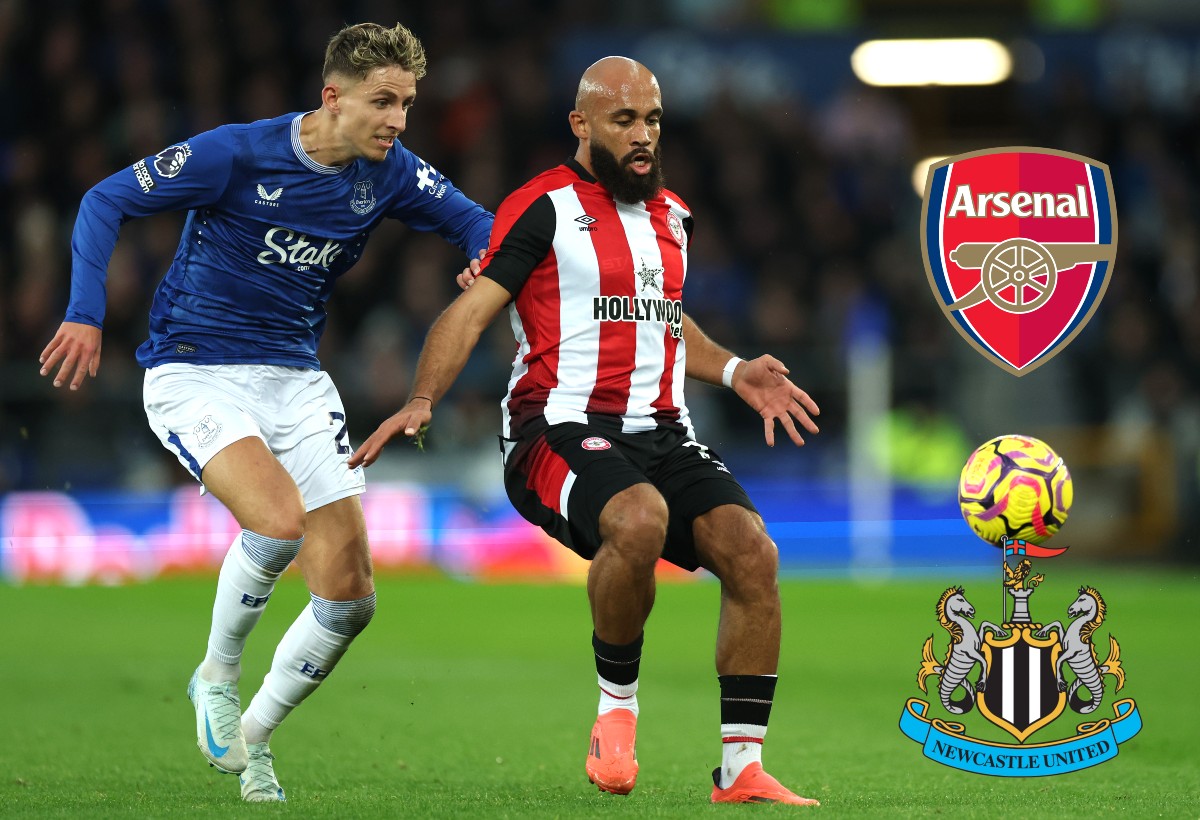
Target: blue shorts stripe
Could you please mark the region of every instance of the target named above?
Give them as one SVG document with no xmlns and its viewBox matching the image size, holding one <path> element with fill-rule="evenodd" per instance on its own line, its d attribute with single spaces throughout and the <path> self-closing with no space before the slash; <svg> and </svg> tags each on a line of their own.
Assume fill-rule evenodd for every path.
<svg viewBox="0 0 1200 820">
<path fill-rule="evenodd" d="M 187 462 L 189 469 L 198 481 L 201 480 L 201 468 L 199 464 L 187 449 L 183 446 L 179 435 L 169 430 L 168 442 L 173 445 Z"/>
</svg>

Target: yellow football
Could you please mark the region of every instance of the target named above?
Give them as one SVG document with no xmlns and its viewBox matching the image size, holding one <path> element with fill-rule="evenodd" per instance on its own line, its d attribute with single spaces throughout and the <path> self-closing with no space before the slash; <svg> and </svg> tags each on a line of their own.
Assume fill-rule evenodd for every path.
<svg viewBox="0 0 1200 820">
<path fill-rule="evenodd" d="M 962 514 L 974 532 L 987 542 L 999 545 L 1003 536 L 1040 545 L 1054 535 L 1066 520 L 1073 496 L 1072 479 L 1064 462 L 1047 444 L 1035 438 L 1018 435 L 1004 435 L 986 442 L 972 453 L 961 473 L 958 492 Z"/>
</svg>

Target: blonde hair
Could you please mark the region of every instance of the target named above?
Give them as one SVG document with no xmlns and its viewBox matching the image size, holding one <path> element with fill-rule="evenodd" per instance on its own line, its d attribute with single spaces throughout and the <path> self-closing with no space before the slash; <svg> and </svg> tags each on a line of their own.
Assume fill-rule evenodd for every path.
<svg viewBox="0 0 1200 820">
<path fill-rule="evenodd" d="M 322 76 L 326 81 L 335 73 L 362 80 L 372 69 L 394 65 L 412 73 L 415 79 L 422 79 L 426 73 L 426 57 L 421 41 L 407 28 L 398 22 L 392 29 L 375 23 L 361 23 L 343 28 L 332 37 L 327 47 Z"/>
</svg>

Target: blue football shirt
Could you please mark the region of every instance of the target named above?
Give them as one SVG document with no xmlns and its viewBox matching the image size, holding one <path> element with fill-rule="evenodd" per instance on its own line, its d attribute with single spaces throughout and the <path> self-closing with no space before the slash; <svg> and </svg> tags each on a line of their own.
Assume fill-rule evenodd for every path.
<svg viewBox="0 0 1200 820">
<path fill-rule="evenodd" d="M 123 221 L 172 210 L 189 210 L 175 257 L 155 292 L 150 315 L 150 337 L 137 351 L 137 361 L 146 368 L 169 362 L 274 364 L 320 369 L 316 353 L 326 320 L 326 302 L 336 279 L 358 261 L 370 233 L 385 217 L 399 219 L 413 229 L 437 233 L 472 257 L 487 246 L 494 217 L 397 140 L 382 163 L 359 159 L 341 168 L 319 165 L 304 152 L 299 139 L 302 112 L 267 120 L 215 128 L 145 159 L 95 185 L 83 198 L 72 238 L 72 288 L 66 320 L 103 327 L 106 271 Z"/>
</svg>

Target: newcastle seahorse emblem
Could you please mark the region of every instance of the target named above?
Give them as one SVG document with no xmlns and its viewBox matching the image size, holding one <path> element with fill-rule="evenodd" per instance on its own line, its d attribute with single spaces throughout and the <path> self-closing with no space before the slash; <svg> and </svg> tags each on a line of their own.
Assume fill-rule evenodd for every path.
<svg viewBox="0 0 1200 820">
<path fill-rule="evenodd" d="M 1113 675 L 1117 682 L 1116 691 L 1121 691 L 1125 682 L 1125 673 L 1120 660 L 1120 648 L 1115 638 L 1109 634 L 1109 655 L 1103 663 L 1099 663 L 1095 647 L 1092 642 L 1093 633 L 1105 620 L 1107 607 L 1098 590 L 1090 586 L 1080 586 L 1078 598 L 1068 607 L 1067 614 L 1072 620 L 1070 627 L 1064 631 L 1062 624 L 1057 621 L 1050 623 L 1037 634 L 1044 638 L 1056 629 L 1061 636 L 1062 650 L 1056 666 L 1058 690 L 1067 693 L 1068 703 L 1074 711 L 1085 714 L 1094 711 L 1101 702 L 1104 690 L 1103 674 Z M 1064 665 L 1069 665 L 1076 678 L 1068 687 L 1064 674 Z M 1079 697 L 1078 690 L 1082 687 L 1088 693 L 1088 698 Z"/>
<path fill-rule="evenodd" d="M 933 635 L 927 639 L 922 650 L 922 662 L 917 675 L 918 684 L 923 692 L 927 691 L 926 678 L 935 675 L 940 676 L 938 691 L 942 705 L 950 713 L 960 715 L 970 711 L 975 702 L 977 692 L 984 691 L 988 670 L 987 660 L 980 651 L 981 637 L 987 629 L 1002 634 L 1007 634 L 997 626 L 985 621 L 977 631 L 970 620 L 975 614 L 975 609 L 965 597 L 963 586 L 947 588 L 934 608 L 940 624 L 950 633 L 951 641 L 944 661 L 940 665 L 933 654 Z M 981 666 L 979 677 L 974 685 L 967 679 L 976 664 Z M 965 695 L 957 700 L 952 696 L 960 687 Z"/>
</svg>

